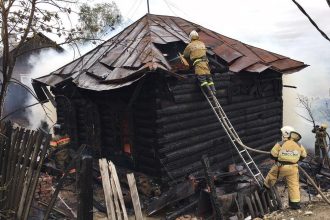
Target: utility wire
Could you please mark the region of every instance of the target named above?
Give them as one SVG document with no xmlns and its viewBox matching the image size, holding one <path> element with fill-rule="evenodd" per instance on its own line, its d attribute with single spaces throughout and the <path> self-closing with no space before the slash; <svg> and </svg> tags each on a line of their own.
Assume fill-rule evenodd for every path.
<svg viewBox="0 0 330 220">
<path fill-rule="evenodd" d="M 189 21 L 190 19 L 191 21 L 191 16 L 181 9 L 173 2 L 169 1 L 171 0 L 166 0 L 167 3 L 179 11 L 183 13 L 186 17 L 190 18 Z"/>
<path fill-rule="evenodd" d="M 329 41 L 330 41 L 330 39 L 318 26 L 308 14 L 300 4 L 294 0 L 292 0 L 303 14 L 306 16 L 316 29 L 320 32 L 323 37 Z M 327 0 L 327 2 L 329 5 L 330 7 L 330 0 Z"/>
<path fill-rule="evenodd" d="M 178 16 L 171 7 L 168 1 L 166 0 L 164 0 L 165 3 L 169 9 L 173 14 L 173 16 L 174 14 L 177 18 Z"/>
</svg>

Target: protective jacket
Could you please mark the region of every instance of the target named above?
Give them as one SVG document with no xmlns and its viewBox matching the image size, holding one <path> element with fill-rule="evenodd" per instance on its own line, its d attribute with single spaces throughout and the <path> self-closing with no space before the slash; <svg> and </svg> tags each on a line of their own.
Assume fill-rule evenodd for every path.
<svg viewBox="0 0 330 220">
<path fill-rule="evenodd" d="M 208 60 L 206 54 L 206 47 L 204 43 L 202 41 L 198 40 L 192 40 L 191 43 L 188 44 L 183 53 L 183 54 L 186 59 L 190 59 L 194 66 L 195 70 L 195 74 L 200 75 L 210 74 L 210 68 L 209 70 Z"/>
<path fill-rule="evenodd" d="M 305 158 L 307 155 L 305 148 L 299 143 L 292 140 L 286 140 L 276 144 L 271 151 L 271 154 L 274 159 L 276 158 L 278 162 L 285 164 L 293 164 L 297 163 L 300 159 Z"/>
<path fill-rule="evenodd" d="M 70 142 L 70 137 L 69 137 L 66 135 L 62 136 L 58 135 L 55 135 L 53 139 L 50 142 L 50 146 L 54 148 L 59 148 L 67 146 Z"/>
<path fill-rule="evenodd" d="M 289 197 L 291 203 L 300 203 L 299 177 L 298 166 L 297 162 L 301 159 L 305 158 L 307 155 L 305 148 L 297 142 L 293 140 L 285 140 L 278 143 L 273 147 L 271 151 L 271 156 L 278 162 L 272 168 L 269 172 L 265 180 L 264 185 L 267 187 L 273 186 L 279 178 L 284 178 L 286 182 L 288 187 Z"/>
<path fill-rule="evenodd" d="M 326 129 L 322 128 L 317 128 L 319 129 L 313 129 L 312 133 L 313 132 L 315 132 L 315 156 L 314 160 L 321 163 L 324 159 L 328 164 L 330 164 L 329 159 L 327 155 L 327 145 L 328 145 L 326 140 L 327 134 Z"/>
</svg>

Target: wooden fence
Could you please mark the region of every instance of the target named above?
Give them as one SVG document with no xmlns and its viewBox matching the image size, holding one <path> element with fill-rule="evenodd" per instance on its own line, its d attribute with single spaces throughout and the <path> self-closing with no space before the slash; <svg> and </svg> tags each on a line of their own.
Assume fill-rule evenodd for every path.
<svg viewBox="0 0 330 220">
<path fill-rule="evenodd" d="M 10 122 L 0 124 L 0 219 L 9 219 L 26 220 L 28 217 L 42 165 L 49 146 L 50 135 L 43 133 L 45 132 L 28 130 L 23 128 L 14 128 Z"/>
</svg>

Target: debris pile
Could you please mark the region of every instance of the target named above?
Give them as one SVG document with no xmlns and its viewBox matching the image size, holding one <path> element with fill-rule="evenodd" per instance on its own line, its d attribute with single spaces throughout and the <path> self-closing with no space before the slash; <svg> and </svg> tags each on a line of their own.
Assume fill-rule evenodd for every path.
<svg viewBox="0 0 330 220">
<path fill-rule="evenodd" d="M 42 174 L 39 178 L 38 184 L 37 184 L 35 192 L 35 200 L 44 202 L 48 203 L 50 201 L 52 194 L 52 187 L 53 183 L 52 181 L 53 177 L 46 174 Z"/>
</svg>

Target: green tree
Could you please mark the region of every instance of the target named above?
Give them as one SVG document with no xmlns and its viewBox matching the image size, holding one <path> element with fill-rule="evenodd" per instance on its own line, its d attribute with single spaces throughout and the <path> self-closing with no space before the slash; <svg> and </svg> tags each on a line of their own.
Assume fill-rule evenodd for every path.
<svg viewBox="0 0 330 220">
<path fill-rule="evenodd" d="M 120 12 L 115 3 L 107 3 L 95 4 L 95 6 L 91 6 L 85 3 L 80 6 L 79 19 L 79 29 L 84 31 L 82 34 L 85 39 L 98 38 L 101 33 L 109 29 L 113 30 L 115 25 L 119 24 L 122 20 L 122 16 L 121 16 Z"/>
<path fill-rule="evenodd" d="M 105 26 L 112 28 L 116 24 L 121 21 L 121 16 L 117 7 L 114 3 L 102 4 L 97 4 L 94 8 L 83 3 L 78 12 L 74 12 L 70 6 L 74 7 L 79 4 L 78 0 L 0 0 L 0 23 L 2 54 L 2 65 L 0 69 L 1 73 L 0 106 L 0 117 L 2 119 L 6 93 L 9 85 L 12 81 L 12 77 L 17 58 L 25 52 L 21 50 L 23 44 L 28 37 L 39 32 L 46 32 L 56 34 L 64 40 L 61 44 L 69 44 L 91 36 L 95 37 L 94 33 L 100 33 Z M 78 28 L 74 28 L 70 18 L 77 16 L 78 13 L 79 19 Z M 10 41 L 11 36 L 15 36 L 18 40 L 14 43 Z"/>
</svg>

